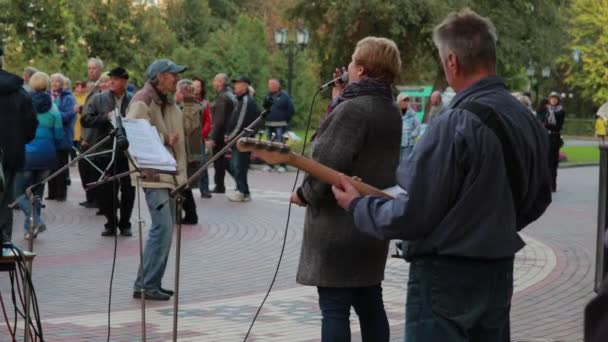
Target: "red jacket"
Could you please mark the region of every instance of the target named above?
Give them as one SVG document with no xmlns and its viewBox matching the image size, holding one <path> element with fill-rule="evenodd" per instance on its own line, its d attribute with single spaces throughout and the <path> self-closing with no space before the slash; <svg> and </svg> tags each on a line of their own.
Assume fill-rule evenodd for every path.
<svg viewBox="0 0 608 342">
<path fill-rule="evenodd" d="M 203 111 L 201 136 L 203 140 L 206 140 L 211 130 L 212 118 L 209 103 L 207 100 L 203 100 L 200 104 L 204 106 Z"/>
</svg>

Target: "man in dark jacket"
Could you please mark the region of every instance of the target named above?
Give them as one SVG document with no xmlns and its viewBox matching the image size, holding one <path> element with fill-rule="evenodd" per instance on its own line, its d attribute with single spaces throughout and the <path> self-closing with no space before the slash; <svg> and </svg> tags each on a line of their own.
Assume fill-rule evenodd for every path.
<svg viewBox="0 0 608 342">
<path fill-rule="evenodd" d="M 267 139 L 273 141 L 283 143 L 285 140 L 283 136 L 286 132 L 288 126 L 294 113 L 294 107 L 291 98 L 280 86 L 280 82 L 276 79 L 270 79 L 268 82 L 269 91 L 268 96 L 273 98 L 273 104 L 265 123 L 267 134 Z M 281 173 L 286 171 L 286 164 L 281 164 L 277 171 Z M 273 165 L 269 165 L 264 168 L 265 171 L 270 171 L 274 169 Z"/>
<path fill-rule="evenodd" d="M 438 49 L 448 83 L 457 93 L 446 110 L 431 123 L 408 159 L 397 171 L 397 182 L 407 192 L 392 199 L 369 196 L 361 197 L 346 177 L 342 177 L 342 189 L 334 187 L 334 194 L 339 204 L 350 212 L 358 230 L 377 239 L 386 240 L 398 238 L 411 241 L 406 256 L 410 263 L 406 310 L 405 340 L 409 342 L 451 341 L 456 342 L 476 341 L 495 342 L 510 341 L 510 311 L 513 288 L 514 255 L 525 245 L 518 232 L 542 215 L 551 201 L 550 182 L 547 155 L 549 146 L 547 135 L 529 111 L 510 94 L 502 80 L 496 76 L 496 29 L 490 20 L 467 9 L 451 14 L 434 30 L 433 39 Z M 495 130 L 480 119 L 484 114 L 500 123 L 502 130 Z M 503 156 L 503 143 L 510 146 Z M 481 106 L 485 112 L 477 113 Z"/>
<path fill-rule="evenodd" d="M 238 135 L 241 131 L 252 123 L 260 115 L 260 111 L 253 97 L 251 96 L 249 87 L 251 83 L 250 79 L 245 76 L 240 76 L 233 80 L 234 87 L 237 98 L 237 104 L 235 109 L 231 116 L 226 128 L 226 141 L 229 141 Z M 228 200 L 236 202 L 245 202 L 251 200 L 248 184 L 247 177 L 250 161 L 250 152 L 239 152 L 235 146 L 232 150 L 231 165 L 231 172 L 237 184 L 237 190 L 235 193 L 228 195 Z"/>
<path fill-rule="evenodd" d="M 228 85 L 228 78 L 226 74 L 221 73 L 216 75 L 213 81 L 213 86 L 217 95 L 214 103 L 212 107 L 212 129 L 207 144 L 211 148 L 214 155 L 220 151 L 225 145 L 226 126 L 233 111 L 236 101 L 234 95 Z M 215 188 L 210 192 L 217 193 L 225 193 L 225 186 L 224 181 L 227 164 L 226 158 L 222 157 L 215 161 L 214 166 L 215 172 L 214 176 Z"/>
<path fill-rule="evenodd" d="M 123 118 L 132 97 L 126 92 L 126 87 L 129 76 L 126 70 L 120 66 L 109 72 L 110 82 L 110 89 L 94 96 L 86 108 L 81 120 L 83 128 L 91 128 L 89 142 L 92 146 L 105 138 L 114 128 L 113 123 L 116 109 Z M 114 236 L 118 227 L 122 236 L 132 236 L 130 219 L 133 208 L 135 193 L 130 177 L 126 176 L 117 181 L 99 186 L 95 193 L 99 199 L 100 210 L 107 220 L 102 236 Z M 109 176 L 129 171 L 128 161 L 125 154 L 121 151 L 114 151 L 115 155 L 114 162 L 108 170 Z M 97 156 L 93 160 L 100 169 L 105 170 L 109 165 L 111 158 L 111 154 L 107 153 Z M 111 139 L 106 145 L 100 147 L 99 151 L 111 150 L 113 146 Z M 120 201 L 120 220 L 116 216 L 116 207 Z M 121 196 L 119 201 L 117 196 L 119 188 L 119 184 Z"/>
<path fill-rule="evenodd" d="M 12 222 L 13 218 L 12 211 L 8 206 L 14 199 L 14 184 L 16 171 L 22 167 L 25 159 L 25 145 L 34 138 L 37 126 L 36 112 L 33 107 L 32 100 L 23 88 L 23 80 L 18 76 L 2 70 L 3 62 L 3 51 L 0 46 L 0 161 L 5 180 L 4 188 L 0 188 L 0 243 L 11 240 L 12 232 Z"/>
</svg>

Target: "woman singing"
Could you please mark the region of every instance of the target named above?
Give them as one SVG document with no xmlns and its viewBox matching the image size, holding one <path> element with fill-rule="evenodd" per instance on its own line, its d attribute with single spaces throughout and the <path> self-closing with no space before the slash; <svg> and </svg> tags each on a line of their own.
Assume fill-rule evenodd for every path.
<svg viewBox="0 0 608 342">
<path fill-rule="evenodd" d="M 358 314 L 363 342 L 384 342 L 389 340 L 389 326 L 383 303 L 381 283 L 383 279 L 388 249 L 388 241 L 377 240 L 358 232 L 354 226 L 352 216 L 337 205 L 329 185 L 308 175 L 298 190 L 291 195 L 291 202 L 307 207 L 305 219 L 303 241 L 297 277 L 297 282 L 304 285 L 317 286 L 322 317 L 322 342 L 342 342 L 351 340 L 349 315 L 352 306 Z M 313 144 L 312 159 L 347 175 L 360 177 L 365 182 L 379 188 L 385 188 L 395 184 L 395 173 L 399 160 L 402 119 L 392 97 L 391 86 L 399 73 L 401 65 L 399 50 L 394 42 L 384 38 L 368 37 L 358 42 L 347 70 L 350 82 L 345 85 L 338 83 L 328 116 L 320 126 Z M 336 77 L 346 70 L 337 70 Z"/>
</svg>

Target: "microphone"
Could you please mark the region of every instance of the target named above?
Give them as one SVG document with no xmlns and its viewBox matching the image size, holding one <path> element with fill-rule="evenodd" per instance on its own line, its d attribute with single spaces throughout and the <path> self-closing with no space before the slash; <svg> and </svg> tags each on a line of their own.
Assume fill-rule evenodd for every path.
<svg viewBox="0 0 608 342">
<path fill-rule="evenodd" d="M 336 82 L 340 81 L 345 84 L 348 83 L 349 77 L 348 78 L 348 73 L 343 73 L 341 76 L 326 83 L 321 86 L 320 89 L 325 89 L 334 86 Z"/>
<path fill-rule="evenodd" d="M 129 148 L 129 144 L 126 133 L 122 123 L 122 118 L 118 110 L 115 111 L 116 121 L 116 149 L 119 151 L 125 151 Z"/>
</svg>

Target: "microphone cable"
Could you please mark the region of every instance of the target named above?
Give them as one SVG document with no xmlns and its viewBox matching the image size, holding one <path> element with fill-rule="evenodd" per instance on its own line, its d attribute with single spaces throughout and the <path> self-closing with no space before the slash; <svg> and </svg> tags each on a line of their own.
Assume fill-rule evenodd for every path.
<svg viewBox="0 0 608 342">
<path fill-rule="evenodd" d="M 287 237 L 291 215 L 292 205 L 291 201 L 289 201 L 287 216 L 284 232 L 283 240 L 279 257 L 275 271 L 268 289 L 254 316 L 247 332 L 242 342 L 246 342 L 261 311 L 275 284 L 283 257 L 286 245 Z M 312 99 L 309 112 L 303 141 L 303 145 L 300 154 L 304 155 L 305 150 L 311 123 L 313 109 L 316 97 L 325 88 L 319 88 L 314 95 Z M 291 191 L 292 194 L 297 186 L 301 170 L 297 169 L 296 176 Z"/>
<path fill-rule="evenodd" d="M 108 323 L 107 338 L 107 342 L 110 342 L 111 330 L 111 315 L 112 293 L 117 255 L 118 234 L 117 209 L 117 183 L 121 180 L 118 178 L 107 184 L 112 187 L 112 224 L 112 228 L 114 228 L 114 245 L 113 256 L 110 280 L 109 285 L 108 304 L 107 325 Z M 118 155 L 123 151 L 119 151 L 118 138 L 114 136 L 114 152 L 112 170 L 112 176 L 117 174 Z M 116 118 L 117 122 L 121 119 Z M 115 114 L 119 116 L 120 112 Z"/>
</svg>

